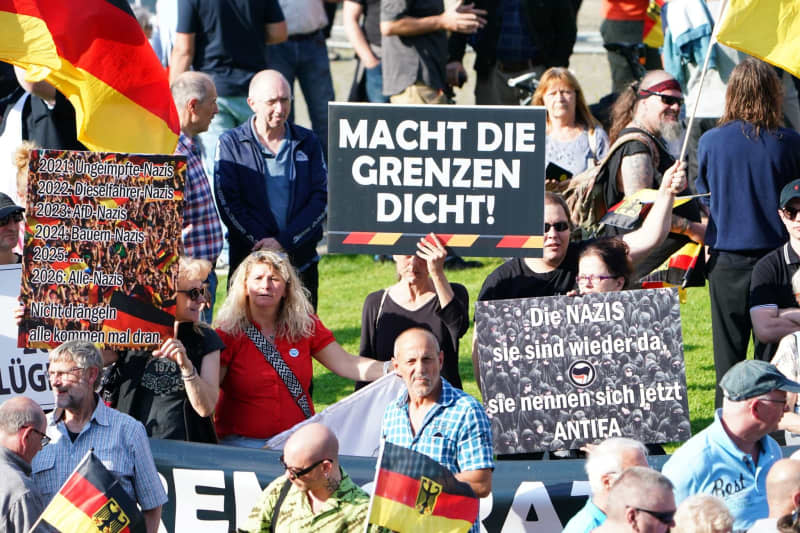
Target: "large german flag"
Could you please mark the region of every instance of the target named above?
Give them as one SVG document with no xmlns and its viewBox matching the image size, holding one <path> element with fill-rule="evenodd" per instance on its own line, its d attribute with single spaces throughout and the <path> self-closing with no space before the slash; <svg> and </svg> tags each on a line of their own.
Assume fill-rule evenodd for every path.
<svg viewBox="0 0 800 533">
<path fill-rule="evenodd" d="M 75 108 L 79 140 L 93 151 L 135 153 L 172 153 L 177 143 L 179 125 L 166 74 L 145 37 L 126 0 L 0 0 L 0 59 L 26 69 L 29 81 L 47 80 L 66 96 Z"/>
<path fill-rule="evenodd" d="M 136 505 L 123 489 L 116 477 L 108 471 L 102 463 L 90 450 L 83 459 L 43 512 L 42 519 L 62 533 L 106 532 L 111 533 L 145 533 L 145 525 L 143 516 Z"/>
<path fill-rule="evenodd" d="M 478 516 L 479 502 L 468 484 L 457 481 L 452 473 L 435 461 L 425 455 L 385 442 L 379 463 L 369 519 L 370 524 L 386 527 L 400 533 L 408 532 L 431 533 L 469 531 Z"/>
<path fill-rule="evenodd" d="M 123 332 L 129 329 L 133 332 L 140 330 L 144 332 L 158 332 L 160 337 L 159 345 L 169 338 L 174 337 L 174 316 L 159 308 L 119 291 L 115 291 L 111 296 L 109 305 L 117 310 L 117 319 L 105 319 L 102 328 L 104 332 Z M 130 343 L 131 345 L 139 343 Z"/>
</svg>

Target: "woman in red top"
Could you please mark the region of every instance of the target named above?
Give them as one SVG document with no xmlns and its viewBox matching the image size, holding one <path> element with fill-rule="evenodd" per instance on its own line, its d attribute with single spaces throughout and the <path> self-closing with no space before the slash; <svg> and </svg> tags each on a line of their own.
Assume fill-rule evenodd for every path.
<svg viewBox="0 0 800 533">
<path fill-rule="evenodd" d="M 227 297 L 219 312 L 215 325 L 226 347 L 221 354 L 220 367 L 221 388 L 215 416 L 216 429 L 222 444 L 263 448 L 266 440 L 305 419 L 304 411 L 290 393 L 284 381 L 250 337 L 259 334 L 278 351 L 281 359 L 296 377 L 312 414 L 313 404 L 308 391 L 313 373 L 312 357 L 338 375 L 354 380 L 373 381 L 384 374 L 384 362 L 351 355 L 342 349 L 331 333 L 314 314 L 306 291 L 286 256 L 275 252 L 261 250 L 250 254 L 234 272 Z"/>
</svg>

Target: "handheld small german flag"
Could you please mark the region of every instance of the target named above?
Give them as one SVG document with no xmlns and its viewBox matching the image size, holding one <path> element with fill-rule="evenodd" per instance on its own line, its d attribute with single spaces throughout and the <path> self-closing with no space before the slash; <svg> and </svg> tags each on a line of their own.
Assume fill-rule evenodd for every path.
<svg viewBox="0 0 800 533">
<path fill-rule="evenodd" d="M 399 533 L 411 532 L 418 533 L 468 532 L 479 515 L 479 501 L 468 484 L 458 481 L 450 471 L 429 457 L 409 449 L 388 443 L 384 443 L 379 457 L 374 490 L 370 505 L 369 524 L 384 527 Z"/>
<path fill-rule="evenodd" d="M 40 519 L 52 526 L 62 533 L 85 533 L 89 532 L 110 533 L 146 533 L 144 518 L 134 502 L 123 489 L 119 481 L 90 450 L 84 457 L 53 499 L 45 509 Z"/>
</svg>

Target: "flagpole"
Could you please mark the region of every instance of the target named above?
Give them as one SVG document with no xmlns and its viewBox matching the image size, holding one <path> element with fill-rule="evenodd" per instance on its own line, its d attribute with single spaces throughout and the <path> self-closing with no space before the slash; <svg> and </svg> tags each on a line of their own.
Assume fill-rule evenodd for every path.
<svg viewBox="0 0 800 533">
<path fill-rule="evenodd" d="M 708 68 L 713 47 L 716 43 L 716 37 L 721 23 L 724 19 L 728 5 L 728 0 L 722 0 L 722 5 L 720 9 L 720 15 L 718 21 L 714 24 L 714 28 L 710 37 L 709 44 L 702 69 L 701 76 L 696 96 L 691 114 L 690 114 L 685 136 L 678 160 L 684 160 L 692 127 L 694 122 L 696 113 L 699 106 L 700 98 Z"/>
<path fill-rule="evenodd" d="M 371 511 L 372 511 L 375 494 L 375 491 L 377 487 L 378 478 L 381 467 L 381 464 L 385 446 L 385 439 L 382 438 L 380 441 L 380 447 L 379 452 L 376 463 L 375 473 L 373 481 L 373 488 L 372 493 L 370 497 L 368 509 L 367 514 L 367 519 L 365 522 L 365 528 L 364 533 L 368 533 L 370 523 Z"/>
</svg>

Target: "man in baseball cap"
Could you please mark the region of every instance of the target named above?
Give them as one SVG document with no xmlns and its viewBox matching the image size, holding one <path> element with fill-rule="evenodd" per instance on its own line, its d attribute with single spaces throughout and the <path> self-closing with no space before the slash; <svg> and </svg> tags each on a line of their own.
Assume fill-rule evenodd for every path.
<svg viewBox="0 0 800 533">
<path fill-rule="evenodd" d="M 22 257 L 12 250 L 20 243 L 20 225 L 24 218 L 24 208 L 18 205 L 7 195 L 0 192 L 0 264 L 10 264 L 21 263 Z"/>
<path fill-rule="evenodd" d="M 745 360 L 734 365 L 721 379 L 720 386 L 724 395 L 722 408 L 716 411 L 713 423 L 681 446 L 664 465 L 662 471 L 674 484 L 676 503 L 696 493 L 708 493 L 723 499 L 734 517 L 734 530 L 746 530 L 758 519 L 767 517 L 769 512 L 766 496 L 766 476 L 772 464 L 783 457 L 778 443 L 767 434 L 777 429 L 778 424 L 787 408 L 786 401 L 787 392 L 800 392 L 800 384 L 787 378 L 772 364 L 757 360 Z"/>
</svg>

